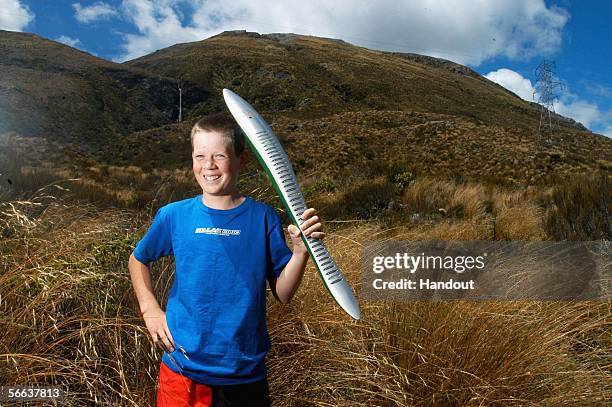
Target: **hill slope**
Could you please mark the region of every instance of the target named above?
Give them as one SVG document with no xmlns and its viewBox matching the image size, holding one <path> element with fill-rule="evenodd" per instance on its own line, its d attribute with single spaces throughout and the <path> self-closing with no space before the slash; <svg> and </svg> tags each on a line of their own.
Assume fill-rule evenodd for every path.
<svg viewBox="0 0 612 407">
<path fill-rule="evenodd" d="M 182 79 L 186 82 L 212 91 L 227 87 L 236 91 L 261 110 L 291 112 L 298 117 L 318 117 L 343 111 L 366 110 L 412 110 L 469 117 L 491 124 L 519 127 L 538 125 L 539 111 L 512 93 L 463 66 L 444 60 L 412 54 L 382 52 L 355 46 L 338 40 L 289 34 L 276 34 L 262 35 L 244 32 L 226 32 L 203 41 L 175 45 L 123 64 L 141 68 L 162 75 Z M 195 116 L 219 105 L 209 99 L 192 112 Z M 562 124 L 570 128 L 585 129 L 566 119 Z M 221 101 L 217 90 L 210 95 L 216 101 Z"/>
<path fill-rule="evenodd" d="M 112 135 L 128 134 L 133 131 L 156 127 L 173 121 L 178 114 L 178 93 L 173 80 L 135 68 L 106 61 L 70 47 L 32 34 L 4 31 L 0 31 L 0 95 L 0 132 L 15 131 L 26 135 L 45 136 L 77 144 L 86 149 L 102 144 Z"/>
<path fill-rule="evenodd" d="M 220 89 L 230 87 L 252 103 L 269 121 L 285 145 L 297 170 L 329 175 L 337 180 L 407 172 L 473 180 L 487 180 L 512 184 L 548 182 L 554 175 L 597 170 L 612 171 L 612 140 L 593 134 L 572 120 L 558 117 L 560 128 L 551 135 L 538 135 L 539 108 L 463 66 L 449 61 L 413 54 L 393 53 L 370 50 L 336 40 L 288 34 L 262 35 L 244 32 L 227 32 L 203 41 L 179 44 L 122 64 L 112 63 L 35 35 L 0 31 L 3 76 L 0 80 L 0 133 L 8 130 L 68 142 L 93 155 L 98 162 L 120 165 L 134 164 L 147 168 L 189 167 L 189 130 L 194 120 L 214 111 L 225 111 Z M 177 124 L 179 83 L 183 91 L 183 123 Z"/>
<path fill-rule="evenodd" d="M 131 134 L 130 141 L 141 148 L 117 155 L 125 163 L 133 162 L 153 167 L 189 165 L 188 125 L 203 114 L 226 109 L 220 97 L 222 87 L 231 88 L 247 99 L 261 112 L 281 138 L 297 170 L 306 169 L 341 179 L 405 171 L 464 179 L 485 179 L 513 184 L 546 182 L 552 175 L 612 168 L 612 141 L 589 132 L 573 120 L 557 117 L 561 128 L 549 137 L 539 136 L 537 132 L 540 114 L 538 108 L 466 67 L 444 60 L 413 54 L 388 53 L 361 48 L 336 40 L 287 34 L 262 35 L 244 32 L 227 32 L 203 41 L 176 45 L 123 64 L 181 79 L 187 95 L 192 87 L 209 90 L 211 97 L 186 110 L 187 122 Z"/>
</svg>

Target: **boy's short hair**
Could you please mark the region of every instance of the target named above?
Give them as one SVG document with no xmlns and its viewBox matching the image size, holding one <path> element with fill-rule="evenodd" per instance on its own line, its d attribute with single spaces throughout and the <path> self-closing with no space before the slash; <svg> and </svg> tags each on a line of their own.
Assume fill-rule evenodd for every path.
<svg viewBox="0 0 612 407">
<path fill-rule="evenodd" d="M 191 131 L 191 145 L 193 151 L 193 141 L 195 134 L 199 131 L 213 131 L 225 134 L 228 141 L 238 158 L 244 152 L 245 146 L 244 136 L 239 126 L 233 118 L 223 114 L 211 114 L 203 117 L 196 122 Z"/>
</svg>

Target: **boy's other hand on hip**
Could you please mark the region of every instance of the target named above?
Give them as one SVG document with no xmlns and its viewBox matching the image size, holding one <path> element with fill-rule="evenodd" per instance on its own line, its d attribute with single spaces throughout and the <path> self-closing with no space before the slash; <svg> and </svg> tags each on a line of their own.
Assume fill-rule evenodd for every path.
<svg viewBox="0 0 612 407">
<path fill-rule="evenodd" d="M 169 352 L 174 352 L 174 341 L 168 327 L 165 312 L 159 308 L 157 308 L 143 313 L 143 317 L 147 328 L 155 345 L 160 346 Z"/>
</svg>

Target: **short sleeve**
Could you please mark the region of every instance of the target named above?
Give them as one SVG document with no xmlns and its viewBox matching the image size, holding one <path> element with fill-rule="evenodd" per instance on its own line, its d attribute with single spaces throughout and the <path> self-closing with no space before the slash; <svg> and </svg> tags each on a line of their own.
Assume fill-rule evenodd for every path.
<svg viewBox="0 0 612 407">
<path fill-rule="evenodd" d="M 134 257 L 139 261 L 146 264 L 173 253 L 172 246 L 171 226 L 169 220 L 166 207 L 162 207 L 157 212 L 151 225 L 146 233 L 138 243 L 134 251 Z"/>
<path fill-rule="evenodd" d="M 272 209 L 272 215 L 268 217 L 269 221 L 268 236 L 268 257 L 269 261 L 268 274 L 268 278 L 278 278 L 285 267 L 291 258 L 292 254 L 286 243 L 280 218 L 276 212 Z"/>
</svg>

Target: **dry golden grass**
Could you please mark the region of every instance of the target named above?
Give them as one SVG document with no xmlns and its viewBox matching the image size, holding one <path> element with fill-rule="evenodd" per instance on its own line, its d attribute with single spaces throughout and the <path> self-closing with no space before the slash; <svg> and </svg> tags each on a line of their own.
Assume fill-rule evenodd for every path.
<svg viewBox="0 0 612 407">
<path fill-rule="evenodd" d="M 546 236 L 543 227 L 543 210 L 534 203 L 528 199 L 525 192 L 496 192 L 493 195 L 493 212 L 495 216 L 495 230 L 496 238 L 503 240 L 545 240 Z"/>
<path fill-rule="evenodd" d="M 42 214 L 35 218 L 29 215 L 30 204 L 24 202 L 15 206 L 22 219 L 12 219 L 2 210 L 3 225 L 10 223 L 27 224 L 27 228 L 14 228 L 10 236 L 3 239 L 1 285 L 2 309 L 1 327 L 4 333 L 0 350 L 3 363 L 0 372 L 0 382 L 7 384 L 59 384 L 69 391 L 66 405 L 87 405 L 96 402 L 107 405 L 118 405 L 128 400 L 141 404 L 147 399 L 155 373 L 146 362 L 155 357 L 133 308 L 126 267 L 125 254 L 133 242 L 132 233 L 128 226 L 129 215 L 116 209 L 101 210 L 92 206 L 66 206 L 56 202 L 49 203 Z M 5 203 L 0 206 L 5 208 L 12 203 Z"/>
<path fill-rule="evenodd" d="M 334 304 L 310 263 L 299 292 L 290 304 L 282 305 L 269 296 L 268 317 L 273 346 L 267 362 L 274 406 L 551 406 L 605 406 L 612 397 L 611 345 L 611 302 L 361 302 L 363 319 L 354 322 Z M 67 391 L 67 405 L 93 405 L 153 406 L 161 352 L 152 345 L 137 309 L 127 270 L 128 256 L 151 216 L 151 211 L 111 208 L 54 198 L 57 182 L 24 199 L 0 201 L 0 328 L 5 333 L 0 339 L 0 383 L 8 384 L 62 385 Z M 541 234 L 541 213 L 533 201 L 541 192 L 505 190 L 433 180 L 422 180 L 407 188 L 403 209 L 393 215 L 396 222 L 351 220 L 328 224 L 327 245 L 357 293 L 361 293 L 361 246 L 369 240 L 479 240 L 490 240 L 495 226 L 498 238 L 535 239 Z M 158 299 L 164 304 L 172 279 L 172 261 L 164 260 L 154 265 L 154 282 Z M 253 190 L 254 196 L 269 197 L 270 189 Z M 140 171 L 133 169 L 130 177 L 145 182 Z M 107 169 L 116 179 L 125 173 L 119 169 Z M 388 188 L 381 178 L 371 189 Z M 420 220 L 409 221 L 413 213 L 422 213 Z M 188 178 L 187 172 L 172 176 Z"/>
<path fill-rule="evenodd" d="M 403 202 L 407 207 L 410 212 L 418 213 L 423 215 L 440 213 L 440 208 L 447 212 L 453 212 L 452 210 L 457 208 L 458 200 L 461 194 L 457 193 L 455 198 L 456 186 L 449 181 L 430 179 L 425 178 L 415 181 L 404 194 L 403 198 Z M 454 204 L 452 208 L 449 205 Z"/>
<path fill-rule="evenodd" d="M 417 234 L 423 239 L 460 240 L 547 240 L 543 224 L 543 209 L 536 204 L 532 195 L 537 195 L 530 189 L 514 191 L 497 187 L 474 184 L 459 184 L 451 181 L 423 178 L 414 182 L 403 192 L 402 200 L 406 216 L 415 219 L 431 219 L 436 220 L 431 227 Z M 418 239 L 413 230 L 411 238 Z"/>
<path fill-rule="evenodd" d="M 474 405 L 604 405 L 610 394 L 609 350 L 612 344 L 606 332 L 610 329 L 610 303 L 566 302 L 427 302 L 402 303 L 362 302 L 362 320 L 353 323 L 328 297 L 314 269 L 310 267 L 298 295 L 289 306 L 271 304 L 269 315 L 274 345 L 269 361 L 272 390 L 279 406 L 347 406 L 364 405 L 387 406 Z M 361 242 L 370 239 L 392 239 L 394 233 L 375 227 L 357 227 L 332 234 L 326 242 L 353 286 L 360 292 Z"/>
<path fill-rule="evenodd" d="M 467 218 L 476 218 L 485 215 L 488 209 L 487 205 L 489 201 L 489 194 L 485 187 L 481 185 L 464 185 L 455 189 L 451 202 L 451 207 L 461 207 L 462 215 Z"/>
<path fill-rule="evenodd" d="M 557 240 L 581 240 L 612 239 L 612 176 L 604 171 L 599 171 L 594 173 L 584 174 L 575 174 L 568 179 L 555 185 L 547 196 L 543 197 L 543 205 L 547 207 L 547 211 L 544 223 L 547 233 Z"/>
</svg>

